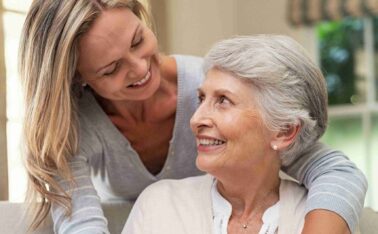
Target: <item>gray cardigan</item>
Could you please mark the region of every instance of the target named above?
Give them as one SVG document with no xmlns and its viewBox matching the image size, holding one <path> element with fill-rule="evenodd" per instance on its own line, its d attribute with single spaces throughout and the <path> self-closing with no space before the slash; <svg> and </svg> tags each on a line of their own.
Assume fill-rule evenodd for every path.
<svg viewBox="0 0 378 234">
<path fill-rule="evenodd" d="M 52 210 L 52 215 L 55 233 L 108 233 L 107 222 L 100 205 L 100 200 L 125 200 L 134 201 L 146 186 L 163 179 L 178 179 L 201 174 L 195 165 L 196 150 L 195 141 L 189 126 L 189 121 L 197 106 L 197 88 L 203 80 L 202 64 L 203 59 L 189 56 L 173 56 L 176 60 L 178 73 L 178 92 L 177 107 L 174 130 L 166 162 L 161 172 L 157 176 L 149 173 L 128 141 L 115 127 L 101 108 L 89 90 L 85 91 L 79 102 L 80 136 L 80 153 L 74 157 L 70 163 L 76 182 L 76 188 L 69 188 L 67 182 L 63 180 L 59 182 L 65 190 L 72 194 L 72 205 L 73 211 L 71 219 L 65 217 L 63 208 L 53 203 Z M 316 209 L 326 209 L 336 212 L 345 219 L 352 231 L 357 224 L 359 214 L 362 208 L 367 187 L 366 179 L 359 169 L 340 152 L 329 149 L 322 144 L 317 143 L 303 155 L 299 155 L 297 159 L 286 168 L 281 169 L 304 184 L 309 190 L 308 198 L 306 204 L 306 212 Z"/>
</svg>

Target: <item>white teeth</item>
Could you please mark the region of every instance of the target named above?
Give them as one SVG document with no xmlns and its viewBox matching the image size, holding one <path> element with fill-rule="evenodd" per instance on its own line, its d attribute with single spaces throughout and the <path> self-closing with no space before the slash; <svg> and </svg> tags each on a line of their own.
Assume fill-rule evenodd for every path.
<svg viewBox="0 0 378 234">
<path fill-rule="evenodd" d="M 199 144 L 202 145 L 220 145 L 225 143 L 224 141 L 213 139 L 215 140 L 211 139 L 198 139 Z"/>
<path fill-rule="evenodd" d="M 144 78 L 141 80 L 130 85 L 131 86 L 139 86 L 144 84 L 150 79 L 151 75 L 150 70 L 145 77 L 146 78 Z"/>
</svg>

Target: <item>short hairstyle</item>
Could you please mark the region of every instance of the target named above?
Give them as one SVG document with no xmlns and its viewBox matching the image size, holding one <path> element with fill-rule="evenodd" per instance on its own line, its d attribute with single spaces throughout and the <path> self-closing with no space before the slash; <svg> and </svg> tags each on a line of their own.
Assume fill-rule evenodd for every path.
<svg viewBox="0 0 378 234">
<path fill-rule="evenodd" d="M 214 68 L 229 72 L 235 76 L 248 81 L 254 88 L 259 107 L 265 126 L 274 131 L 285 131 L 290 126 L 300 124 L 301 128 L 295 140 L 285 151 L 281 152 L 282 164 L 285 166 L 301 155 L 304 151 L 322 136 L 326 129 L 327 123 L 327 92 L 325 80 L 319 68 L 309 57 L 302 46 L 288 36 L 278 35 L 258 35 L 254 36 L 241 36 L 221 41 L 215 44 L 205 57 L 204 68 L 205 73 Z"/>
</svg>

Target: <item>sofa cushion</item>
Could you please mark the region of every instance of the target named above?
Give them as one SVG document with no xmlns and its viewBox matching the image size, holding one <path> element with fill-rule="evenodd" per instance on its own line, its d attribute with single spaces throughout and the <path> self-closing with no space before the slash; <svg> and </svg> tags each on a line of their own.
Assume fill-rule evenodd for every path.
<svg viewBox="0 0 378 234">
<path fill-rule="evenodd" d="M 364 208 L 360 219 L 360 224 L 359 226 L 361 234 L 369 234 L 378 233 L 378 212 L 373 211 L 371 208 Z"/>
<path fill-rule="evenodd" d="M 23 234 L 27 233 L 27 220 L 25 214 L 25 205 L 21 203 L 0 202 L 0 234 Z M 104 213 L 108 220 L 108 226 L 111 234 L 119 234 L 122 230 L 128 215 L 132 207 L 132 204 L 127 202 L 112 202 L 110 203 L 103 203 L 102 205 Z M 377 233 L 378 227 L 378 213 L 369 208 L 364 208 L 361 216 L 359 228 L 361 234 L 366 234 Z M 51 217 L 49 216 L 45 224 L 31 234 L 52 234 L 53 230 Z"/>
<path fill-rule="evenodd" d="M 28 220 L 25 212 L 26 206 L 22 203 L 15 203 L 5 202 L 1 201 L 0 204 L 0 234 L 23 234 L 27 233 Z M 128 215 L 132 207 L 132 204 L 127 202 L 111 202 L 107 203 L 103 203 L 102 206 L 105 215 L 108 220 L 108 224 L 109 230 L 111 234 L 119 234 L 122 230 Z M 39 229 L 34 232 L 30 232 L 33 234 L 53 234 L 53 230 L 51 217 L 49 216 L 46 221 Z"/>
</svg>

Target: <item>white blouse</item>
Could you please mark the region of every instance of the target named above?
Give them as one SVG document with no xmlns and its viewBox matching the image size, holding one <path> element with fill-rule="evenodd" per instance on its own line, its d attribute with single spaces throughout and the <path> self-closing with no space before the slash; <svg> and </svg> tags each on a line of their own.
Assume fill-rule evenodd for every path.
<svg viewBox="0 0 378 234">
<path fill-rule="evenodd" d="M 232 208 L 230 203 L 219 193 L 216 185 L 217 181 L 214 179 L 211 190 L 211 194 L 213 211 L 213 226 L 214 234 L 227 234 L 227 229 L 229 220 L 232 212 Z M 277 203 L 267 209 L 264 213 L 262 218 L 263 224 L 258 234 L 276 234 L 278 230 L 279 216 L 279 208 L 280 206 L 279 201 Z"/>
</svg>

